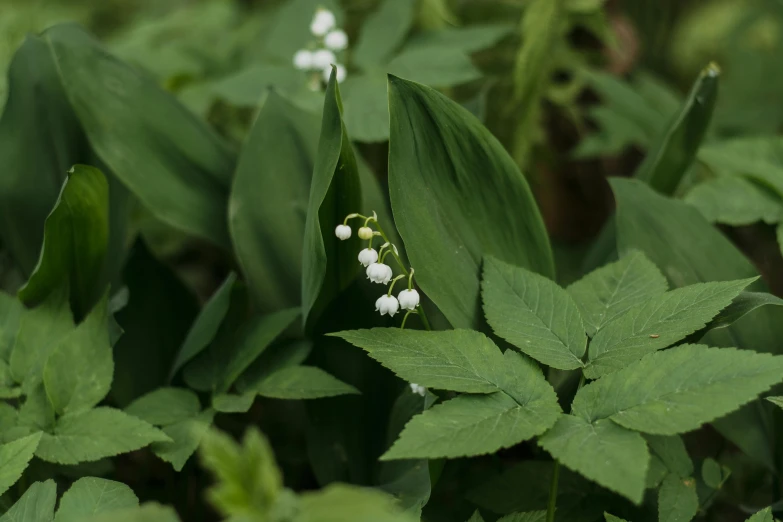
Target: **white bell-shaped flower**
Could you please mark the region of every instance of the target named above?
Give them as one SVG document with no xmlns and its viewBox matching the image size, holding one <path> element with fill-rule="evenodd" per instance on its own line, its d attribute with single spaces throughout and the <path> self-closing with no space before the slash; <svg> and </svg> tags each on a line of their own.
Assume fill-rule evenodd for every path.
<svg viewBox="0 0 783 522">
<path fill-rule="evenodd" d="M 335 54 L 331 51 L 326 49 L 318 49 L 313 54 L 313 68 L 327 70 L 331 70 L 331 64 L 336 63 L 336 58 Z"/>
<path fill-rule="evenodd" d="M 303 49 L 296 52 L 294 56 L 293 61 L 295 68 L 302 70 L 308 70 L 313 68 L 313 54 L 310 50 Z"/>
<path fill-rule="evenodd" d="M 420 297 L 418 293 L 414 288 L 409 290 L 404 290 L 399 293 L 398 298 L 401 308 L 405 310 L 414 310 L 418 305 L 420 301 Z"/>
<path fill-rule="evenodd" d="M 379 256 L 377 251 L 371 248 L 365 248 L 359 252 L 358 259 L 361 264 L 366 267 L 372 264 L 377 262 Z"/>
<path fill-rule="evenodd" d="M 331 31 L 325 36 L 324 40 L 324 44 L 330 49 L 336 51 L 340 51 L 346 49 L 348 45 L 348 36 L 342 29 L 336 29 Z"/>
<path fill-rule="evenodd" d="M 382 263 L 373 262 L 366 269 L 367 278 L 375 283 L 388 284 L 392 277 L 392 271 L 391 267 Z"/>
<path fill-rule="evenodd" d="M 360 239 L 364 240 L 368 240 L 372 238 L 373 236 L 373 230 L 369 227 L 365 226 L 358 228 L 357 234 Z"/>
<path fill-rule="evenodd" d="M 399 304 L 396 298 L 392 296 L 384 295 L 377 299 L 376 304 L 376 311 L 380 312 L 381 315 L 385 315 L 387 314 L 392 317 L 398 312 L 399 308 Z"/>
<path fill-rule="evenodd" d="M 348 240 L 351 236 L 351 228 L 347 225 L 341 224 L 336 227 L 335 231 L 335 235 L 341 240 Z"/>
<path fill-rule="evenodd" d="M 421 395 L 422 397 L 425 396 L 426 392 L 426 388 L 425 387 L 418 384 L 412 383 L 409 384 L 409 385 L 413 393 Z"/>
<path fill-rule="evenodd" d="M 310 29 L 313 35 L 321 37 L 325 35 L 336 26 L 336 16 L 329 10 L 321 8 L 316 11 L 316 12 L 311 24 Z"/>
</svg>

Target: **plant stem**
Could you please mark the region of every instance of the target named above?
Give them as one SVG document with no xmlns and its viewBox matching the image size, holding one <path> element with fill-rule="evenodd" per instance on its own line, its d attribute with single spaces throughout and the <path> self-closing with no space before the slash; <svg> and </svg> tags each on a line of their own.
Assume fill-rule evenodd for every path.
<svg viewBox="0 0 783 522">
<path fill-rule="evenodd" d="M 557 499 L 559 473 L 560 464 L 555 460 L 550 488 L 549 498 L 546 518 L 546 522 L 554 522 Z"/>
</svg>

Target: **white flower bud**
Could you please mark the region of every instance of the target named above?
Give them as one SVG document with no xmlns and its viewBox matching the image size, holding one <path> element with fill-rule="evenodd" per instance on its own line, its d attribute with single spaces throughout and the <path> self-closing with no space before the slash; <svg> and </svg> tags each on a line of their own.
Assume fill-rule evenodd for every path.
<svg viewBox="0 0 783 522">
<path fill-rule="evenodd" d="M 414 383 L 410 383 L 409 385 L 413 393 L 421 395 L 422 397 L 425 396 L 426 392 L 426 388 L 423 386 Z"/>
<path fill-rule="evenodd" d="M 330 69 L 331 64 L 336 63 L 336 56 L 332 51 L 324 49 L 319 49 L 312 54 L 313 60 L 312 64 L 314 69 Z"/>
<path fill-rule="evenodd" d="M 339 29 L 335 29 L 326 34 L 324 41 L 326 47 L 335 51 L 339 51 L 343 50 L 347 47 L 348 43 L 348 36 L 344 31 Z"/>
<path fill-rule="evenodd" d="M 375 283 L 388 284 L 392 277 L 392 269 L 387 265 L 380 263 L 374 262 L 367 267 L 366 273 L 368 279 Z"/>
<path fill-rule="evenodd" d="M 401 308 L 407 310 L 414 310 L 418 305 L 420 301 L 420 297 L 418 293 L 414 288 L 410 290 L 404 290 L 399 293 L 398 298 Z"/>
<path fill-rule="evenodd" d="M 359 227 L 357 234 L 360 239 L 364 240 L 368 240 L 372 238 L 373 236 L 373 230 L 369 227 L 364 226 L 360 228 Z"/>
<path fill-rule="evenodd" d="M 316 12 L 311 24 L 310 29 L 313 35 L 321 37 L 325 35 L 336 25 L 336 17 L 332 12 L 326 9 L 320 8 Z"/>
<path fill-rule="evenodd" d="M 351 236 L 351 230 L 350 226 L 341 224 L 336 227 L 335 231 L 335 235 L 341 240 L 348 240 Z"/>
<path fill-rule="evenodd" d="M 399 308 L 399 304 L 396 298 L 392 297 L 394 296 L 382 295 L 376 302 L 376 311 L 379 311 L 382 316 L 387 314 L 392 317 L 398 312 Z"/>
<path fill-rule="evenodd" d="M 311 51 L 303 49 L 296 52 L 294 56 L 293 61 L 295 67 L 300 70 L 310 70 L 313 66 L 313 54 Z"/>
<path fill-rule="evenodd" d="M 378 252 L 371 248 L 366 248 L 361 250 L 358 256 L 359 262 L 366 267 L 372 264 L 377 262 L 378 258 Z"/>
<path fill-rule="evenodd" d="M 346 79 L 347 73 L 346 67 L 340 64 L 335 64 L 336 72 L 336 82 L 341 83 Z M 326 67 L 323 72 L 324 81 L 328 83 L 331 75 L 331 67 Z"/>
</svg>

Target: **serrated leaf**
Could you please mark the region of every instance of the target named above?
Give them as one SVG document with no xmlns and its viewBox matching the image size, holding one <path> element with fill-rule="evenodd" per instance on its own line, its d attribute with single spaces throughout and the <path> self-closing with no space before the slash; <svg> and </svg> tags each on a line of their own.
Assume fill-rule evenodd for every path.
<svg viewBox="0 0 783 522">
<path fill-rule="evenodd" d="M 58 343 L 47 359 L 43 373 L 43 380 L 47 396 L 58 414 L 72 413 L 89 409 L 96 405 L 107 395 L 111 387 L 114 370 L 113 356 L 109 336 L 108 324 L 110 317 L 107 307 L 108 291 L 81 323 Z"/>
<path fill-rule="evenodd" d="M 22 475 L 35 453 L 37 447 L 41 438 L 41 433 L 39 432 L 4 444 L 0 448 L 0 495 L 6 492 Z"/>
<path fill-rule="evenodd" d="M 539 439 L 539 444 L 563 465 L 639 504 L 642 500 L 645 489 L 649 455 L 644 439 L 640 434 L 630 431 L 607 420 L 601 420 L 592 423 L 582 418 L 571 415 L 562 415 L 552 429 Z"/>
<path fill-rule="evenodd" d="M 774 522 L 774 518 L 773 516 L 771 506 L 758 512 L 749 518 L 748 518 L 746 522 Z"/>
<path fill-rule="evenodd" d="M 212 406 L 217 412 L 228 413 L 246 413 L 252 406 L 257 395 L 256 391 L 241 395 L 237 395 L 225 393 L 213 396 L 212 401 Z"/>
<path fill-rule="evenodd" d="M 339 484 L 329 486 L 318 492 L 306 493 L 300 496 L 300 511 L 294 522 L 365 522 L 371 520 L 375 522 L 415 522 L 414 517 L 401 511 L 392 497 L 376 490 Z"/>
<path fill-rule="evenodd" d="M 341 381 L 317 367 L 301 366 L 292 366 L 278 371 L 272 374 L 261 383 L 256 389 L 258 394 L 267 397 L 281 399 L 313 399 L 350 394 L 361 394 L 356 388 Z"/>
<path fill-rule="evenodd" d="M 370 15 L 362 25 L 359 38 L 352 50 L 352 59 L 355 65 L 365 70 L 375 69 L 383 66 L 403 41 L 414 19 L 415 0 L 384 0 L 376 11 Z"/>
<path fill-rule="evenodd" d="M 537 365 L 516 352 L 510 350 L 505 352 L 497 377 L 498 386 L 502 391 L 480 396 L 465 394 L 433 407 L 414 417 L 405 427 L 397 441 L 380 459 L 387 460 L 413 458 L 452 458 L 492 453 L 502 448 L 506 448 L 543 433 L 554 424 L 560 411 L 553 388 L 544 379 Z"/>
<path fill-rule="evenodd" d="M 702 479 L 707 486 L 713 489 L 719 489 L 723 481 L 721 466 L 713 458 L 708 458 L 703 461 L 701 471 Z"/>
<path fill-rule="evenodd" d="M 657 455 L 669 471 L 683 479 L 691 476 L 694 471 L 694 465 L 680 436 L 672 436 L 650 435 L 648 434 L 644 436 L 653 455 Z"/>
<path fill-rule="evenodd" d="M 646 478 L 646 485 L 647 489 L 657 489 L 665 477 L 671 472 L 657 455 L 651 454 L 650 461 Z"/>
<path fill-rule="evenodd" d="M 82 522 L 91 515 L 115 511 L 120 509 L 138 506 L 138 499 L 129 486 L 122 483 L 100 478 L 87 477 L 77 480 L 62 496 L 53 522 Z"/>
<path fill-rule="evenodd" d="M 55 480 L 48 480 L 44 482 L 36 482 L 31 485 L 14 505 L 0 518 L 0 522 L 52 522 L 54 515 L 54 510 L 57 497 L 57 490 Z"/>
<path fill-rule="evenodd" d="M 584 375 L 592 380 L 627 366 L 647 354 L 671 345 L 703 327 L 724 308 L 728 306 L 753 279 L 739 281 L 699 283 L 667 292 L 635 306 L 607 325 L 593 338 L 589 348 L 590 361 Z"/>
<path fill-rule="evenodd" d="M 496 334 L 503 338 L 528 355 L 551 367 L 566 370 L 584 367 L 582 359 L 587 348 L 587 338 L 580 313 L 570 295 L 553 281 L 525 269 L 508 264 L 489 256 L 484 258 L 482 289 L 483 308 L 488 322 Z"/>
<path fill-rule="evenodd" d="M 543 522 L 546 520 L 547 512 L 545 511 L 535 511 L 537 512 L 517 513 L 508 515 L 503 517 L 498 520 L 498 522 Z"/>
<path fill-rule="evenodd" d="M 478 510 L 476 510 L 467 522 L 484 522 L 483 518 Z"/>
<path fill-rule="evenodd" d="M 615 516 L 608 513 L 604 513 L 605 519 L 606 522 L 628 522 L 625 520 Z"/>
<path fill-rule="evenodd" d="M 439 47 L 422 47 L 404 51 L 389 62 L 386 68 L 389 73 L 400 78 L 436 87 L 447 87 L 461 84 L 481 78 L 481 73 L 473 64 L 468 56 L 455 48 Z"/>
<path fill-rule="evenodd" d="M 187 461 L 196 451 L 211 425 L 215 414 L 214 410 L 208 409 L 192 417 L 166 426 L 161 431 L 172 440 L 165 442 L 156 442 L 151 445 L 152 451 L 161 459 L 172 464 L 176 471 L 181 471 Z"/>
<path fill-rule="evenodd" d="M 566 288 L 580 310 L 588 335 L 592 337 L 605 326 L 631 308 L 668 291 L 668 284 L 665 278 L 654 264 L 641 252 L 631 250 L 619 260 L 596 270 Z"/>
<path fill-rule="evenodd" d="M 736 226 L 749 225 L 756 222 L 764 222 L 770 224 L 778 223 L 783 217 L 783 201 L 763 187 L 758 186 L 752 182 L 743 178 L 734 176 L 719 176 L 698 184 L 687 193 L 683 200 L 697 208 L 708 221 Z"/>
<path fill-rule="evenodd" d="M 497 140 L 466 110 L 434 90 L 391 76 L 389 80 L 389 99 L 390 113 L 389 188 L 395 221 L 412 265 L 417 268 L 416 281 L 454 328 L 476 328 L 482 323 L 479 299 L 480 289 L 480 262 L 483 255 L 491 255 L 549 277 L 554 275 L 551 249 L 540 214 L 525 178 Z"/>
<path fill-rule="evenodd" d="M 139 449 L 154 442 L 171 440 L 164 433 L 143 421 L 118 410 L 106 407 L 101 407 L 93 409 L 65 415 L 58 419 L 52 434 L 44 433 L 35 455 L 43 460 L 59 464 L 73 465 L 82 462 L 90 462 Z"/>
<path fill-rule="evenodd" d="M 692 478 L 681 478 L 671 473 L 664 481 L 659 491 L 658 504 L 659 522 L 687 522 L 693 519 L 696 515 L 699 508 L 699 501 L 696 490 L 696 481 Z"/>
<path fill-rule="evenodd" d="M 661 352 L 653 353 L 634 364 L 587 385 L 578 392 L 572 404 L 572 412 L 590 421 L 608 418 L 624 427 L 652 434 L 671 435 L 691 431 L 706 423 L 733 411 L 783 379 L 783 358 L 744 350 L 711 348 L 701 345 L 683 345 Z"/>
<path fill-rule="evenodd" d="M 124 409 L 125 413 L 135 416 L 150 424 L 158 426 L 167 426 L 189 418 L 201 412 L 201 405 L 197 395 L 189 389 L 168 387 L 157 389 L 137 399 Z"/>
<path fill-rule="evenodd" d="M 730 326 L 735 322 L 751 312 L 765 305 L 783 306 L 783 299 L 766 292 L 749 292 L 743 291 L 725 308 L 714 317 L 707 325 L 704 329 L 693 334 L 694 339 L 697 335 L 699 339 L 709 330 L 713 330 Z"/>
</svg>

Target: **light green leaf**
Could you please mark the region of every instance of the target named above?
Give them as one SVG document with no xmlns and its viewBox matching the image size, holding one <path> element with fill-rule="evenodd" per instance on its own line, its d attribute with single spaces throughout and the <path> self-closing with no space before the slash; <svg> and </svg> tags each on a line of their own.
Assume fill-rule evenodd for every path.
<svg viewBox="0 0 783 522">
<path fill-rule="evenodd" d="M 36 482 L 31 485 L 14 505 L 0 518 L 0 522 L 52 522 L 54 515 L 54 510 L 57 497 L 57 489 L 55 481 L 50 479 L 44 482 Z"/>
<path fill-rule="evenodd" d="M 665 478 L 669 475 L 670 471 L 657 455 L 651 454 L 650 461 L 646 478 L 646 485 L 647 489 L 657 489 Z"/>
<path fill-rule="evenodd" d="M 125 413 L 135 416 L 150 424 L 158 426 L 167 426 L 187 419 L 201 412 L 201 405 L 197 395 L 189 389 L 168 387 L 157 389 L 137 399 L 125 408 Z"/>
<path fill-rule="evenodd" d="M 670 472 L 683 479 L 691 476 L 695 470 L 691 459 L 688 454 L 682 439 L 678 436 L 670 436 L 652 435 L 646 434 L 645 438 L 652 453 L 657 456 Z"/>
<path fill-rule="evenodd" d="M 588 334 L 592 337 L 605 326 L 631 308 L 664 293 L 668 288 L 668 283 L 655 265 L 640 251 L 630 251 L 619 260 L 596 270 L 569 286 L 567 290 L 579 308 Z"/>
<path fill-rule="evenodd" d="M 499 41 L 515 31 L 514 25 L 498 24 L 496 25 L 473 25 L 465 27 L 450 27 L 421 33 L 413 36 L 407 44 L 405 49 L 419 48 L 444 47 L 459 50 L 466 53 L 472 53 L 495 45 Z"/>
<path fill-rule="evenodd" d="M 719 141 L 703 146 L 699 151 L 698 158 L 716 172 L 730 175 L 747 177 L 776 193 L 779 197 L 783 197 L 783 168 L 780 163 L 780 154 L 783 147 L 783 140 L 776 136 L 764 136 L 760 137 L 745 137 Z"/>
<path fill-rule="evenodd" d="M 228 186 L 234 167 L 234 158 L 225 143 L 204 123 L 200 121 L 168 93 L 158 87 L 152 79 L 107 53 L 97 41 L 77 26 L 65 23 L 48 29 L 43 36 L 57 65 L 59 75 L 68 97 L 95 151 L 111 170 L 141 201 L 155 216 L 168 224 L 222 246 L 229 246 L 226 219 L 226 206 Z"/>
<path fill-rule="evenodd" d="M 415 17 L 414 9 L 416 5 L 415 0 L 384 0 L 376 11 L 369 16 L 362 26 L 359 38 L 356 44 L 353 48 L 351 57 L 355 65 L 364 70 L 377 69 L 384 65 L 404 40 Z"/>
<path fill-rule="evenodd" d="M 237 395 L 225 393 L 213 396 L 212 401 L 212 406 L 217 412 L 228 413 L 246 413 L 252 406 L 256 397 L 256 392 L 252 392 L 241 395 Z"/>
<path fill-rule="evenodd" d="M 482 294 L 485 315 L 494 332 L 528 355 L 551 367 L 567 370 L 583 367 L 582 359 L 587 347 L 587 338 L 580 313 L 570 295 L 553 281 L 525 269 L 508 264 L 489 256 L 484 259 Z"/>
<path fill-rule="evenodd" d="M 4 493 L 19 479 L 33 457 L 37 447 L 41 438 L 41 433 L 39 432 L 2 445 L 0 447 L 0 494 Z"/>
<path fill-rule="evenodd" d="M 248 136 L 240 154 L 229 200 L 229 226 L 233 243 L 250 291 L 261 312 L 267 312 L 298 305 L 300 301 L 302 269 L 302 239 L 305 229 L 306 213 L 318 134 L 318 119 L 313 115 L 295 108 L 275 92 L 270 92 Z M 286 176 L 280 176 L 280 172 L 286 172 Z"/>
<path fill-rule="evenodd" d="M 60 341 L 49 356 L 44 367 L 43 379 L 47 396 L 58 414 L 73 413 L 91 408 L 100 402 L 110 390 L 114 371 L 113 357 L 109 337 L 108 323 L 110 316 L 107 307 L 108 291 L 86 318 Z"/>
<path fill-rule="evenodd" d="M 687 522 L 693 519 L 697 514 L 699 507 L 699 501 L 696 490 L 696 484 L 694 478 L 681 478 L 671 473 L 664 481 L 659 491 L 658 504 L 659 522 Z"/>
<path fill-rule="evenodd" d="M 766 397 L 766 401 L 767 400 L 780 407 L 783 408 L 783 397 L 779 396 L 773 396 L 769 397 Z"/>
<path fill-rule="evenodd" d="M 773 518 L 771 507 L 768 507 L 758 512 L 749 518 L 746 522 L 774 522 L 774 516 Z"/>
<path fill-rule="evenodd" d="M 242 107 L 256 107 L 263 102 L 265 106 L 274 97 L 281 96 L 275 92 L 290 93 L 304 87 L 306 80 L 302 72 L 288 65 L 280 65 L 264 63 L 254 63 L 212 83 L 208 86 L 211 93 L 231 105 Z"/>
<path fill-rule="evenodd" d="M 762 221 L 769 224 L 778 223 L 783 217 L 783 201 L 763 187 L 758 186 L 751 181 L 741 177 L 731 176 L 720 176 L 698 184 L 687 193 L 683 199 L 688 203 L 696 207 L 708 221 L 737 226 L 748 225 Z"/>
<path fill-rule="evenodd" d="M 356 254 L 360 249 L 360 239 L 354 234 L 350 240 L 342 241 L 335 237 L 334 230 L 349 213 L 362 212 L 362 196 L 357 163 L 342 117 L 342 102 L 333 69 L 326 91 L 320 138 L 310 192 L 304 236 L 304 247 L 302 293 L 302 307 L 303 323 L 309 330 L 323 309 L 338 293 L 349 285 L 358 272 L 355 260 Z"/>
<path fill-rule="evenodd" d="M 107 513 L 101 513 L 89 518 L 86 522 L 180 522 L 175 510 L 170 507 L 160 505 L 156 503 L 145 503 L 139 507 L 118 509 Z"/>
<path fill-rule="evenodd" d="M 151 449 L 161 459 L 172 464 L 176 471 L 181 471 L 187 461 L 196 451 L 211 425 L 215 414 L 214 410 L 208 409 L 192 417 L 166 426 L 162 429 L 163 433 L 171 439 L 170 441 L 153 443 Z"/>
<path fill-rule="evenodd" d="M 628 522 L 625 520 L 615 516 L 608 513 L 604 513 L 605 519 L 606 522 Z"/>
<path fill-rule="evenodd" d="M 19 328 L 20 319 L 23 313 L 24 309 L 20 302 L 14 297 L 0 291 L 0 360 L 8 362 L 10 358 L 13 347 Z"/>
<path fill-rule="evenodd" d="M 63 495 L 53 522 L 82 522 L 87 516 L 138 506 L 138 499 L 129 486 L 122 483 L 100 478 L 87 477 L 77 480 Z"/>
<path fill-rule="evenodd" d="M 344 108 L 344 121 L 350 137 L 354 140 L 365 142 L 377 142 L 386 141 L 389 137 L 389 118 L 388 99 L 386 90 L 387 82 L 385 74 L 377 72 L 349 76 L 341 86 Z"/>
<path fill-rule="evenodd" d="M 712 458 L 708 458 L 703 461 L 701 471 L 702 479 L 707 486 L 713 489 L 718 489 L 721 487 L 723 480 L 723 475 L 720 464 Z"/>
<path fill-rule="evenodd" d="M 379 522 L 415 522 L 414 517 L 401 511 L 392 497 L 376 490 L 340 484 L 333 484 L 320 491 L 311 493 L 304 493 L 300 498 L 300 513 L 295 517 L 294 522 L 364 522 L 368 521 Z"/>
<path fill-rule="evenodd" d="M 506 448 L 541 434 L 553 425 L 561 411 L 552 388 L 545 380 L 536 364 L 511 349 L 504 353 L 502 364 L 496 369 L 498 387 L 502 390 L 488 395 L 461 395 L 444 403 L 436 405 L 413 418 L 405 427 L 397 441 L 380 459 L 385 460 L 417 458 L 453 458 L 492 453 L 502 448 Z"/>
<path fill-rule="evenodd" d="M 303 366 L 293 366 L 276 371 L 264 380 L 256 389 L 258 394 L 267 397 L 281 399 L 313 399 L 350 394 L 361 394 L 356 388 L 341 381 L 317 367 Z"/>
<path fill-rule="evenodd" d="M 99 460 L 103 458 L 140 449 L 154 442 L 171 440 L 164 433 L 143 421 L 118 410 L 106 407 L 100 407 L 94 409 L 65 415 L 58 419 L 53 434 L 44 433 L 35 454 L 44 461 L 70 465 Z"/>
<path fill-rule="evenodd" d="M 601 420 L 593 423 L 572 415 L 562 415 L 552 429 L 539 439 L 539 444 L 563 465 L 639 504 L 644 494 L 649 455 L 645 442 L 640 434 L 627 430 L 607 420 Z"/>
<path fill-rule="evenodd" d="M 43 384 L 39 383 L 38 385 L 27 391 L 27 396 L 19 409 L 18 420 L 18 426 L 27 428 L 27 434 L 37 431 L 52 431 L 55 419 L 55 412 L 46 394 Z"/>
<path fill-rule="evenodd" d="M 483 518 L 478 510 L 476 510 L 471 517 L 467 522 L 485 522 Z"/>
<path fill-rule="evenodd" d="M 586 377 L 594 379 L 620 369 L 648 354 L 671 345 L 703 327 L 724 308 L 728 306 L 753 279 L 739 281 L 699 283 L 667 292 L 637 305 L 607 325 L 593 338 L 589 348 L 590 361 L 585 371 Z"/>
<path fill-rule="evenodd" d="M 587 385 L 578 392 L 572 404 L 573 412 L 589 421 L 608 418 L 627 428 L 653 434 L 670 435 L 687 432 L 735 410 L 783 379 L 783 358 L 745 350 L 709 348 L 702 345 L 683 345 L 661 352 L 654 353 L 631 365 Z"/>
<path fill-rule="evenodd" d="M 444 47 L 430 47 L 426 48 L 416 48 L 404 51 L 389 62 L 387 69 L 389 73 L 400 78 L 436 87 L 447 87 L 461 84 L 481 78 L 481 73 L 473 64 L 467 55 L 456 49 Z"/>
<path fill-rule="evenodd" d="M 497 140 L 466 110 L 434 90 L 391 76 L 389 80 L 390 127 L 389 186 L 395 221 L 412 265 L 417 268 L 417 282 L 455 328 L 477 327 L 481 324 L 480 293 L 480 264 L 483 256 L 488 254 L 549 277 L 554 275 L 552 253 L 542 219 L 525 178 Z"/>
</svg>

